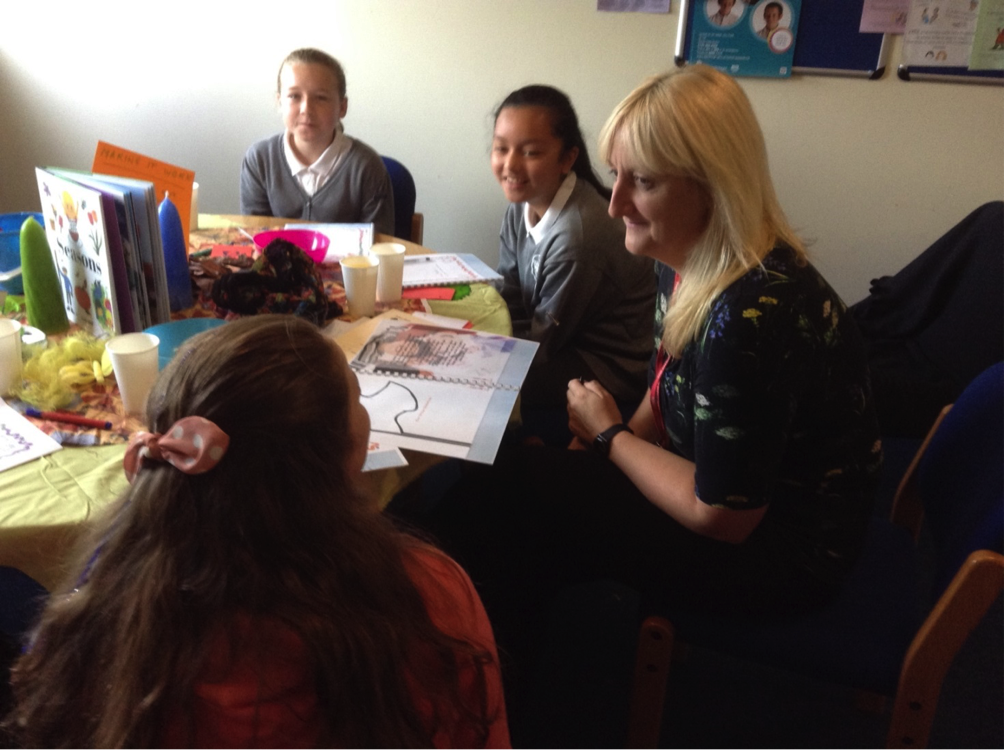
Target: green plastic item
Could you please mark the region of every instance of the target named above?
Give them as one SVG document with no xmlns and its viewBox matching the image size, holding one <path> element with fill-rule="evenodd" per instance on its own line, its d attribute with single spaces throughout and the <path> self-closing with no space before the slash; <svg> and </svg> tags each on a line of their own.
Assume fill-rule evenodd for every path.
<svg viewBox="0 0 1004 750">
<path fill-rule="evenodd" d="M 452 300 L 455 301 L 460 300 L 466 297 L 471 294 L 471 286 L 467 284 L 455 286 L 455 291 Z"/>
<path fill-rule="evenodd" d="M 24 287 L 28 324 L 38 328 L 48 335 L 65 332 L 69 326 L 63 299 L 55 266 L 44 229 L 33 217 L 29 217 L 22 225 L 20 235 L 20 248 L 23 285 Z"/>
</svg>

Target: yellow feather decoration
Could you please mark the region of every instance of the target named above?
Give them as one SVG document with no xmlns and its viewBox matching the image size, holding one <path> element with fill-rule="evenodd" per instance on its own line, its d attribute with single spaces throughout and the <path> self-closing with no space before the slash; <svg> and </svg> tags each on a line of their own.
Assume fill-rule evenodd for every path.
<svg viewBox="0 0 1004 750">
<path fill-rule="evenodd" d="M 112 374 L 111 362 L 103 341 L 85 333 L 76 333 L 66 337 L 56 344 L 50 341 L 48 347 L 35 352 L 24 364 L 22 385 L 13 390 L 13 395 L 31 405 L 44 410 L 60 409 L 70 405 L 79 389 L 93 382 L 101 384 Z"/>
</svg>

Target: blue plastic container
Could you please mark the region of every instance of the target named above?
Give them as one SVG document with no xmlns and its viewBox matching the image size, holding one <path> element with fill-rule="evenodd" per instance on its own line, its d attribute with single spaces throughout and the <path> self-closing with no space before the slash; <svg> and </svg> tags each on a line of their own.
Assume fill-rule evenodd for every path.
<svg viewBox="0 0 1004 750">
<path fill-rule="evenodd" d="M 20 234 L 21 226 L 28 217 L 34 217 L 44 228 L 44 219 L 42 213 L 30 212 L 0 214 L 0 272 L 9 271 L 21 265 L 20 252 Z M 4 282 L 0 282 L 0 287 L 10 294 L 23 295 L 24 291 L 21 275 Z"/>
</svg>

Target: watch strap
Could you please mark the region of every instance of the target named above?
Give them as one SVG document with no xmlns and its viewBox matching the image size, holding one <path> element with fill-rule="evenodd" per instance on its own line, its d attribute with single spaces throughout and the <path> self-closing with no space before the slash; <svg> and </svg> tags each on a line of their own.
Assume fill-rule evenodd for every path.
<svg viewBox="0 0 1004 750">
<path fill-rule="evenodd" d="M 621 432 L 626 431 L 633 434 L 633 431 L 625 423 L 619 423 L 611 426 L 597 435 L 591 447 L 604 457 L 609 457 L 610 450 L 613 438 Z"/>
</svg>

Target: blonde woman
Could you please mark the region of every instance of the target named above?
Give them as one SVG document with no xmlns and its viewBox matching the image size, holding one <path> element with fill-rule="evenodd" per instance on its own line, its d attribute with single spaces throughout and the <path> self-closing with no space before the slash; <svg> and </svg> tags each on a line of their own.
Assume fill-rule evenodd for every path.
<svg viewBox="0 0 1004 750">
<path fill-rule="evenodd" d="M 550 594 L 577 579 L 611 577 L 637 589 L 658 591 L 677 605 L 735 616 L 781 616 L 822 606 L 836 594 L 862 547 L 881 455 L 862 342 L 842 301 L 806 258 L 805 248 L 781 212 L 770 177 L 764 140 L 748 99 L 733 78 L 704 65 L 646 80 L 613 111 L 601 135 L 600 154 L 615 174 L 609 212 L 625 221 L 627 251 L 653 259 L 682 279 L 670 301 L 651 391 L 625 425 L 610 394 L 594 381 L 568 383 L 568 412 L 576 450 L 520 449 L 495 464 L 490 477 L 473 476 L 446 498 L 432 524 L 444 544 L 468 569 L 479 587 L 503 648 L 528 645 L 526 632 Z"/>
</svg>

